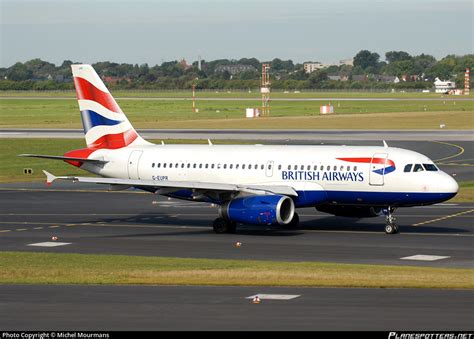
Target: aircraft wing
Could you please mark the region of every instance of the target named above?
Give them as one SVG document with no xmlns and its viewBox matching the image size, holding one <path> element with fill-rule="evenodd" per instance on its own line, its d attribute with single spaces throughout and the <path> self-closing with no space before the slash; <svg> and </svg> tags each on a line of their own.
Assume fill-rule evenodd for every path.
<svg viewBox="0 0 474 339">
<path fill-rule="evenodd" d="M 72 161 L 85 162 L 97 164 L 104 164 L 108 162 L 109 161 L 103 160 L 94 159 L 82 158 L 75 157 L 57 156 L 48 155 L 30 154 L 20 154 L 17 156 L 24 157 L 31 157 L 49 159 L 55 160 L 59 160 L 68 161 L 66 160 Z"/>
<path fill-rule="evenodd" d="M 226 184 L 207 182 L 187 181 L 183 182 L 179 181 L 165 181 L 143 180 L 130 179 L 112 178 L 87 177 L 65 176 L 55 176 L 49 172 L 42 170 L 47 177 L 47 183 L 50 184 L 56 180 L 66 180 L 75 182 L 103 184 L 124 188 L 132 187 L 145 188 L 159 194 L 169 193 L 181 189 L 190 189 L 215 192 L 243 192 L 255 194 L 278 194 L 290 196 L 299 196 L 291 186 L 277 185 L 244 185 Z"/>
</svg>

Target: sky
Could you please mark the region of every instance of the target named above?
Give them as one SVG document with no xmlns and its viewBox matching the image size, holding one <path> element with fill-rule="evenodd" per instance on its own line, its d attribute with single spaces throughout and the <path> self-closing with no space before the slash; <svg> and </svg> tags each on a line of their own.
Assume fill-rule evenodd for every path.
<svg viewBox="0 0 474 339">
<path fill-rule="evenodd" d="M 108 61 L 155 65 L 167 61 L 185 59 L 190 63 L 197 60 L 199 54 L 203 60 L 232 59 L 255 57 L 262 61 L 275 58 L 290 59 L 295 62 L 314 61 L 333 63 L 353 57 L 360 50 L 367 49 L 380 55 L 382 61 L 386 51 L 402 50 L 414 55 L 423 53 L 432 55 L 439 59 L 449 54 L 460 55 L 474 53 L 474 1 L 466 0 L 206 0 L 0 0 L 0 28 L 1 40 L 0 67 L 8 67 L 16 62 L 39 58 L 59 65 L 64 60 L 88 63 Z"/>
</svg>

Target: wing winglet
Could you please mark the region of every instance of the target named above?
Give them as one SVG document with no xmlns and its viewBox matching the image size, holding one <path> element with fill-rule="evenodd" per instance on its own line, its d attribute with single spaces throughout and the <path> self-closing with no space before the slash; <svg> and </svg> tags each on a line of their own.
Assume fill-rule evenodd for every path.
<svg viewBox="0 0 474 339">
<path fill-rule="evenodd" d="M 53 182 L 59 177 L 57 177 L 50 173 L 45 170 L 41 171 L 46 175 L 47 179 L 46 178 L 46 182 L 48 186 L 52 184 L 52 182 Z"/>
</svg>

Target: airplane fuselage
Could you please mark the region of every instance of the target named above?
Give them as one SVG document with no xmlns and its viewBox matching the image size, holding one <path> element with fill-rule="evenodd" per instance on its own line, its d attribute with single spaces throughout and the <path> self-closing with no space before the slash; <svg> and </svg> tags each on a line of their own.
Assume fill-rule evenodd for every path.
<svg viewBox="0 0 474 339">
<path fill-rule="evenodd" d="M 89 158 L 109 161 L 103 166 L 84 164 L 82 168 L 105 177 L 146 180 L 152 180 L 157 182 L 176 181 L 198 181 L 220 183 L 291 186 L 299 195 L 295 199 L 295 207 L 304 207 L 327 203 L 348 205 L 394 206 L 407 206 L 431 204 L 450 199 L 457 191 L 457 183 L 447 174 L 437 169 L 429 158 L 419 153 L 399 148 L 366 146 L 280 146 L 258 145 L 152 145 L 112 150 L 97 150 Z M 167 195 L 183 199 L 197 199 L 190 192 L 184 190 Z M 420 165 L 421 171 L 404 171 L 407 164 Z M 425 170 L 426 165 L 432 170 Z"/>
</svg>

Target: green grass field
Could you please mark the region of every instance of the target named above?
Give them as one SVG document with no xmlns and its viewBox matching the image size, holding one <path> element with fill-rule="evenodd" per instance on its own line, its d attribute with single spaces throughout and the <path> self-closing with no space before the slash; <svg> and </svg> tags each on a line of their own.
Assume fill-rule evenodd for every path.
<svg viewBox="0 0 474 339">
<path fill-rule="evenodd" d="M 2 151 L 0 154 L 0 182 L 25 182 L 46 180 L 42 170 L 45 169 L 56 175 L 91 175 L 79 169 L 64 162 L 45 159 L 29 158 L 20 157 L 16 156 L 23 153 L 38 154 L 61 155 L 70 150 L 82 148 L 86 147 L 84 139 L 21 139 L 0 139 L 0 148 Z M 456 197 L 449 202 L 474 202 L 474 181 L 460 182 L 460 191 Z M 167 140 L 166 143 L 198 143 L 207 144 L 206 140 Z M 239 142 L 230 141 L 213 140 L 213 144 L 234 144 Z M 22 173 L 24 168 L 32 168 L 34 173 L 30 175 Z M 161 142 L 160 140 L 149 140 L 157 144 Z"/>
<path fill-rule="evenodd" d="M 284 286 L 402 288 L 449 288 L 474 289 L 474 269 L 456 269 L 398 266 L 366 265 L 356 265 L 310 262 L 288 262 L 237 260 L 200 259 L 104 255 L 11 252 L 0 252 L 0 284 L 135 284 L 158 285 L 215 285 L 246 286 Z"/>
<path fill-rule="evenodd" d="M 413 100 L 399 101 L 332 101 L 336 114 L 328 116 L 319 115 L 319 106 L 329 103 L 325 101 L 273 101 L 271 105 L 271 118 L 245 119 L 244 114 L 246 107 L 259 107 L 259 101 L 248 101 L 228 100 L 222 101 L 202 100 L 197 102 L 198 113 L 191 112 L 191 102 L 184 100 L 156 100 L 121 99 L 117 101 L 135 128 L 296 128 L 373 129 L 420 128 L 431 129 L 439 128 L 439 124 L 445 124 L 447 129 L 470 129 L 474 124 L 474 101 L 417 101 Z M 0 128 L 81 128 L 81 121 L 77 103 L 75 99 L 27 99 L 0 99 Z"/>
</svg>

